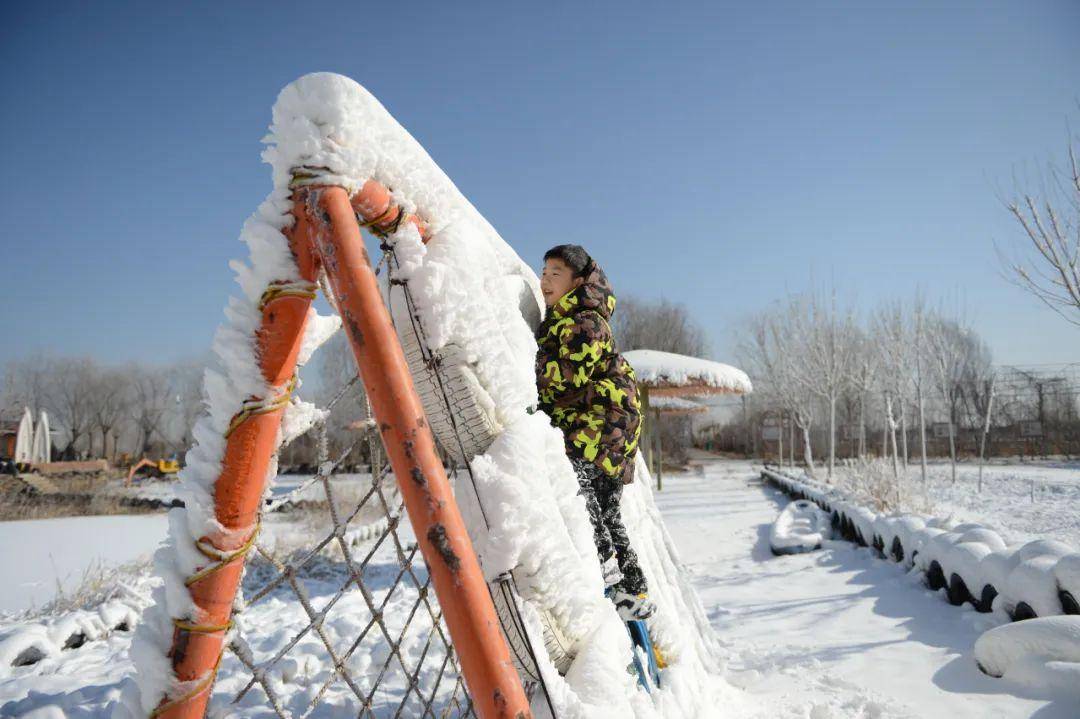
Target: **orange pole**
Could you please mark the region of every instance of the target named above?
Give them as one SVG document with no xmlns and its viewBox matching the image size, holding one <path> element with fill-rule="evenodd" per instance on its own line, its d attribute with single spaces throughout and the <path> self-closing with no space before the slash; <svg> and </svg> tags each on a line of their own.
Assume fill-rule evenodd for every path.
<svg viewBox="0 0 1080 719">
<path fill-rule="evenodd" d="M 358 192 L 350 198 L 351 205 L 356 213 L 375 234 L 383 235 L 404 223 L 410 223 L 416 226 L 425 245 L 429 238 L 427 225 L 414 214 L 401 217 L 402 211 L 400 207 L 393 203 L 390 192 L 386 187 L 374 180 L 368 180 Z"/>
<path fill-rule="evenodd" d="M 283 405 L 266 412 L 238 415 L 227 439 L 221 472 L 214 486 L 215 517 L 227 531 L 199 539 L 204 554 L 217 555 L 187 583 L 197 609 L 196 616 L 176 624 L 170 656 L 173 669 L 178 680 L 195 683 L 193 688 L 181 696 L 161 701 L 153 716 L 163 719 L 203 719 L 232 613 L 232 606 L 240 581 L 244 557 L 254 537 L 266 479 L 274 452 L 284 409 Z M 255 334 L 260 368 L 267 383 L 282 393 L 288 392 L 300 349 L 318 267 L 310 245 L 306 213 L 297 213 L 295 225 L 288 238 L 302 278 L 312 286 L 312 294 L 276 292 L 272 284 L 263 298 L 261 324 Z"/>
<path fill-rule="evenodd" d="M 352 204 L 343 187 L 313 187 L 294 194 L 296 215 L 311 205 L 317 218 L 314 242 L 335 294 L 339 310 L 392 467 L 403 494 L 408 514 L 430 573 L 476 712 L 481 719 L 526 719 L 532 716 L 519 676 L 514 668 L 490 595 L 435 444 L 399 342 L 381 295 L 361 236 L 357 212 L 380 232 L 399 225 L 397 206 L 363 206 L 377 184 L 368 183 Z M 366 211 L 389 213 L 388 219 L 372 222 Z"/>
</svg>

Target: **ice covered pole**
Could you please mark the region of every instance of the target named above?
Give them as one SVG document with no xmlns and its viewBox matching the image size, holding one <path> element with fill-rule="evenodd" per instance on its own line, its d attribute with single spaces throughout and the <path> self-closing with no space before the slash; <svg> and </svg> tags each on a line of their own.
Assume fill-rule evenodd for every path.
<svg viewBox="0 0 1080 719">
<path fill-rule="evenodd" d="M 170 660 L 177 680 L 187 691 L 163 700 L 152 715 L 164 719 L 196 719 L 204 716 L 231 619 L 233 604 L 242 574 L 244 558 L 256 538 L 260 505 L 271 463 L 277 448 L 282 417 L 292 391 L 295 372 L 310 306 L 315 294 L 317 267 L 308 239 L 306 217 L 298 214 L 289 242 L 301 281 L 270 282 L 259 301 L 261 317 L 254 338 L 259 368 L 268 391 L 261 397 L 249 397 L 229 424 L 221 470 L 214 486 L 214 516 L 220 528 L 210 535 L 199 538 L 195 545 L 208 561 L 185 581 L 196 609 L 195 616 L 183 621 L 175 620 Z"/>
<path fill-rule="evenodd" d="M 312 237 L 336 299 L 338 309 L 412 525 L 432 579 L 476 712 L 483 719 L 531 717 L 530 707 L 501 629 L 488 588 L 446 475 L 388 311 L 383 302 L 361 235 L 357 214 L 380 234 L 408 221 L 420 222 L 412 215 L 404 216 L 377 182 L 369 181 L 351 201 L 345 189 L 336 186 L 299 188 L 294 195 L 296 216 L 306 212 L 313 229 Z"/>
</svg>

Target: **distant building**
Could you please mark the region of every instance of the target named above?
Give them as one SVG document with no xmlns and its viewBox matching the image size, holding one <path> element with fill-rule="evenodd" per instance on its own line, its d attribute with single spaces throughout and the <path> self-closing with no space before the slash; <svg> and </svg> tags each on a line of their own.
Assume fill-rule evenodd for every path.
<svg viewBox="0 0 1080 719">
<path fill-rule="evenodd" d="M 0 409 L 0 459 L 13 459 L 14 457 L 20 421 L 23 413 L 13 408 Z"/>
</svg>

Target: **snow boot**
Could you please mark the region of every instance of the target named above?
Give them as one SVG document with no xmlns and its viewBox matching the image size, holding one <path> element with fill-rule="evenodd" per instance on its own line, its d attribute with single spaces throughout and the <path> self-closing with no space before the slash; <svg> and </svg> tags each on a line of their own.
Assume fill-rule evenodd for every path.
<svg viewBox="0 0 1080 719">
<path fill-rule="evenodd" d="M 623 579 L 623 575 L 618 565 L 616 557 L 613 553 L 601 566 L 605 588 L 611 587 L 619 582 Z"/>
<path fill-rule="evenodd" d="M 611 598 L 620 617 L 627 622 L 646 619 L 654 614 L 655 606 L 648 598 L 647 594 L 643 593 L 635 595 L 616 589 L 612 594 Z"/>
</svg>

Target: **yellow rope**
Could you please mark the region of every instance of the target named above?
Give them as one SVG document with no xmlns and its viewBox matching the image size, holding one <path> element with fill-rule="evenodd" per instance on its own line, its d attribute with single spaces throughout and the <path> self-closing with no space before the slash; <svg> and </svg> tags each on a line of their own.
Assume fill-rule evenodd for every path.
<svg viewBox="0 0 1080 719">
<path fill-rule="evenodd" d="M 283 408 L 289 404 L 292 393 L 295 388 L 297 380 L 295 374 L 287 384 L 283 391 L 271 398 L 252 398 L 244 401 L 240 411 L 231 418 L 229 426 L 224 434 L 226 439 L 242 424 L 252 416 L 269 413 Z"/>
<path fill-rule="evenodd" d="M 185 631 L 193 633 L 209 634 L 226 631 L 232 628 L 233 624 L 232 619 L 224 624 L 212 625 L 214 624 L 199 624 L 177 619 L 173 619 L 173 623 L 176 628 Z"/>
<path fill-rule="evenodd" d="M 270 302 L 283 297 L 296 297 L 315 300 L 317 287 L 315 283 L 304 281 L 293 282 L 283 281 L 276 281 L 269 284 L 262 294 L 258 304 L 260 311 L 266 307 Z"/>
<path fill-rule="evenodd" d="M 221 662 L 221 654 L 213 668 L 204 676 L 192 690 L 180 696 L 164 702 L 150 712 L 149 719 L 155 719 L 174 707 L 190 700 L 210 688 L 213 684 Z"/>
<path fill-rule="evenodd" d="M 261 524 L 261 519 L 244 543 L 237 550 L 225 551 L 219 549 L 204 539 L 196 540 L 195 545 L 199 552 L 209 559 L 214 560 L 215 563 L 201 569 L 185 580 L 185 585 L 190 586 L 194 583 L 220 570 L 237 559 L 241 559 L 249 553 L 255 544 Z"/>
</svg>

